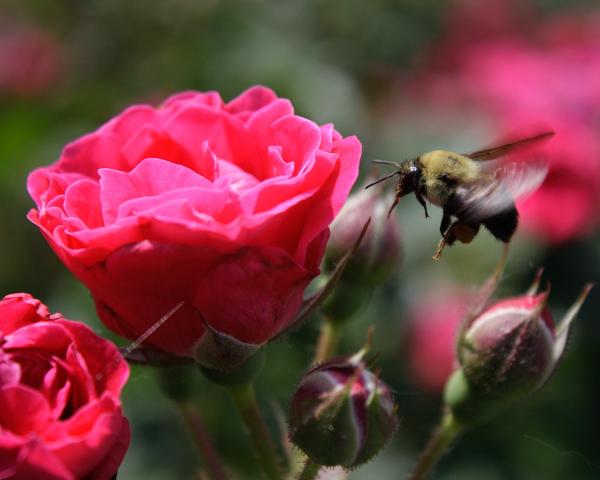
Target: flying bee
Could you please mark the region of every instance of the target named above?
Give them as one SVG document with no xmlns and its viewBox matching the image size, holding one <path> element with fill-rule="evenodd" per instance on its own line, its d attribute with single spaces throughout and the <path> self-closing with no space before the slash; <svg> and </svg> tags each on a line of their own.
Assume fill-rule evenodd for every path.
<svg viewBox="0 0 600 480">
<path fill-rule="evenodd" d="M 429 217 L 426 200 L 444 209 L 440 228 L 442 238 L 433 259 L 439 259 L 445 245 L 452 246 L 456 240 L 469 244 L 483 224 L 499 241 L 509 243 L 518 226 L 518 213 L 514 203 L 516 199 L 533 191 L 543 182 L 547 172 L 546 162 L 526 161 L 521 158 L 491 161 L 529 147 L 534 147 L 552 137 L 555 132 L 548 131 L 498 146 L 466 154 L 460 154 L 444 150 L 435 150 L 400 163 L 377 160 L 373 162 L 396 166 L 395 171 L 366 186 L 368 188 L 398 174 L 398 181 L 393 202 L 388 213 L 388 217 L 402 197 L 412 192 L 425 211 L 425 218 Z"/>
</svg>

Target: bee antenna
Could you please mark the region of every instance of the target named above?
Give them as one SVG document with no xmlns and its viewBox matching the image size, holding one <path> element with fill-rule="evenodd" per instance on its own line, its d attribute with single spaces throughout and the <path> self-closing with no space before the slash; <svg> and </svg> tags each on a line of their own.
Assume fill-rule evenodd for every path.
<svg viewBox="0 0 600 480">
<path fill-rule="evenodd" d="M 400 171 L 396 171 L 389 174 L 365 186 L 365 189 L 367 189 L 384 181 L 390 178 L 395 175 L 400 175 Z"/>
<path fill-rule="evenodd" d="M 372 163 L 383 164 L 395 166 L 399 169 L 401 168 L 400 164 L 396 162 L 387 161 L 383 160 L 372 160 Z"/>
</svg>

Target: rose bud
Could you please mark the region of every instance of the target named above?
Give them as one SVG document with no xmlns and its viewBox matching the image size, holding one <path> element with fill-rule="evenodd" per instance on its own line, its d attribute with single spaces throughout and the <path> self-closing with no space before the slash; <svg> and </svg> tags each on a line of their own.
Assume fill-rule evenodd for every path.
<svg viewBox="0 0 600 480">
<path fill-rule="evenodd" d="M 458 342 L 458 357 L 461 367 L 449 381 L 446 390 L 446 402 L 453 410 L 458 419 L 467 416 L 468 420 L 489 415 L 504 403 L 534 392 L 543 386 L 555 370 L 564 353 L 570 328 L 591 287 L 587 285 L 579 297 L 556 328 L 547 306 L 548 292 L 536 294 L 537 281 L 526 295 L 501 301 L 489 307 L 468 324 Z"/>
<path fill-rule="evenodd" d="M 134 340 L 179 303 L 182 307 L 146 339 L 143 345 L 192 359 L 209 368 L 228 371 L 242 364 L 249 355 L 292 324 L 302 304 L 304 289 L 318 274 L 331 222 L 341 208 L 358 173 L 361 145 L 356 137 L 343 138 L 330 124 L 322 126 L 294 114 L 291 103 L 263 87 L 253 87 L 226 104 L 216 92 L 185 92 L 170 97 L 158 109 L 145 104 L 130 107 L 97 130 L 68 145 L 55 165 L 33 171 L 28 180 L 28 189 L 38 208 L 28 214 L 65 265 L 91 290 L 101 320 L 114 332 Z"/>
<path fill-rule="evenodd" d="M 84 478 L 100 480 L 114 478 L 130 443 L 130 426 L 121 411 L 120 395 L 129 373 L 128 366 L 114 345 L 93 333 L 91 329 L 83 324 L 65 319 L 59 314 L 49 314 L 47 307 L 27 294 L 13 294 L 3 298 L 0 302 L 0 477 L 15 479 L 49 479 L 72 480 Z"/>
<path fill-rule="evenodd" d="M 289 417 L 290 438 L 311 460 L 321 465 L 330 466 L 338 465 L 348 469 L 358 466 L 373 458 L 387 443 L 397 428 L 396 408 L 390 389 L 374 374 L 368 370 L 362 360 L 363 351 L 351 357 L 334 359 L 313 368 L 307 372 L 301 381 L 291 401 Z"/>
<path fill-rule="evenodd" d="M 383 186 L 377 186 L 366 191 L 362 185 L 347 201 L 332 225 L 330 240 L 327 247 L 326 268 L 329 272 L 339 263 L 344 254 L 351 249 L 366 221 L 370 218 L 370 225 L 361 242 L 352 255 L 339 281 L 338 286 L 324 304 L 324 311 L 334 322 L 341 322 L 349 318 L 366 305 L 375 286 L 384 283 L 398 270 L 403 256 L 400 240 L 399 225 L 395 216 L 387 218 L 388 205 L 387 198 L 382 191 Z"/>
<path fill-rule="evenodd" d="M 345 283 L 356 283 L 376 285 L 384 282 L 399 268 L 402 258 L 402 252 L 399 225 L 395 215 L 388 218 L 389 200 L 383 191 L 383 184 L 366 190 L 363 186 L 350 196 L 331 227 L 331 238 L 327 247 L 327 263 L 336 264 L 340 259 L 353 245 L 367 219 L 371 217 L 371 223 L 361 243 L 353 255 L 344 273 L 342 278 Z"/>
</svg>

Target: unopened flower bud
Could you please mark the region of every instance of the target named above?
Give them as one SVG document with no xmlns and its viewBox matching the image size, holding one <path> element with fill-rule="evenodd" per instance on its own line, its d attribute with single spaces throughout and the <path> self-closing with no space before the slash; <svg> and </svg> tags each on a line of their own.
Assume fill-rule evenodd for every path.
<svg viewBox="0 0 600 480">
<path fill-rule="evenodd" d="M 458 352 L 460 363 L 467 377 L 479 390 L 499 393 L 528 393 L 535 390 L 546 380 L 553 368 L 554 360 L 553 355 L 555 335 L 553 320 L 547 306 L 547 292 L 533 296 L 524 296 L 508 299 L 497 303 L 482 313 L 470 326 L 461 340 Z"/>
<path fill-rule="evenodd" d="M 564 353 L 570 328 L 591 287 L 587 285 L 580 296 L 556 328 L 547 306 L 548 292 L 536 294 L 537 281 L 526 295 L 501 301 L 488 308 L 470 322 L 459 339 L 458 346 L 458 359 L 461 367 L 448 382 L 445 393 L 446 404 L 452 408 L 456 416 L 464 421 L 487 416 L 504 403 L 534 392 L 543 386 L 555 370 Z"/>
<path fill-rule="evenodd" d="M 302 380 L 291 402 L 289 420 L 291 440 L 313 461 L 326 466 L 339 465 L 351 469 L 368 461 L 384 447 L 393 434 L 397 426 L 396 409 L 390 389 L 374 374 L 368 370 L 361 359 L 361 353 L 351 357 L 331 360 L 308 371 Z"/>
<path fill-rule="evenodd" d="M 372 218 L 370 227 L 346 269 L 343 280 L 348 283 L 365 283 L 373 285 L 384 283 L 398 268 L 402 259 L 402 252 L 400 240 L 399 225 L 395 216 L 387 217 L 389 199 L 382 191 L 381 187 L 377 186 L 367 190 L 361 187 L 358 191 L 350 196 L 331 227 L 331 237 L 328 245 L 327 260 L 330 264 L 334 264 L 351 248 L 368 218 Z"/>
</svg>

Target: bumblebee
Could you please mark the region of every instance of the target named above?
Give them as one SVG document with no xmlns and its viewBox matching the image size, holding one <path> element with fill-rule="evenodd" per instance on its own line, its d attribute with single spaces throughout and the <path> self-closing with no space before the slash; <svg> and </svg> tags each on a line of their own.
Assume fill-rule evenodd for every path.
<svg viewBox="0 0 600 480">
<path fill-rule="evenodd" d="M 548 170 L 545 162 L 514 154 L 536 146 L 552 137 L 555 132 L 548 131 L 498 146 L 466 154 L 460 154 L 444 150 L 435 150 L 400 163 L 377 160 L 373 162 L 396 166 L 396 171 L 366 186 L 368 188 L 394 176 L 399 176 L 393 202 L 388 213 L 388 217 L 403 196 L 413 193 L 424 209 L 426 219 L 429 215 L 426 200 L 443 209 L 443 215 L 440 227 L 442 238 L 433 259 L 439 259 L 445 246 L 452 246 L 457 240 L 463 243 L 470 243 L 482 225 L 498 240 L 509 243 L 518 226 L 518 213 L 514 203 L 516 199 L 533 191 L 543 182 Z"/>
</svg>

